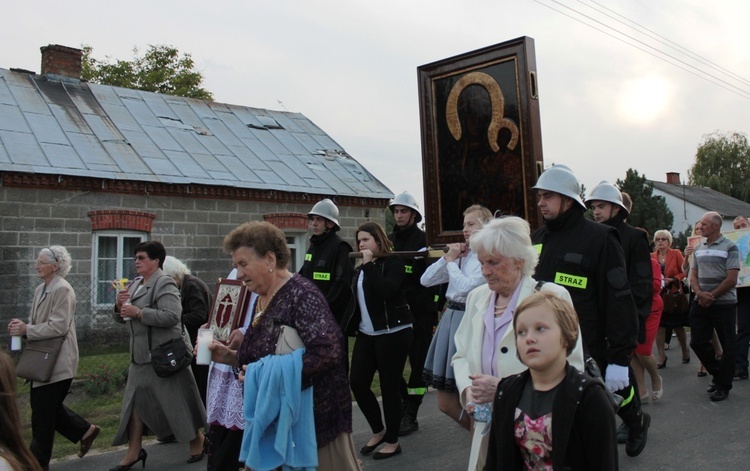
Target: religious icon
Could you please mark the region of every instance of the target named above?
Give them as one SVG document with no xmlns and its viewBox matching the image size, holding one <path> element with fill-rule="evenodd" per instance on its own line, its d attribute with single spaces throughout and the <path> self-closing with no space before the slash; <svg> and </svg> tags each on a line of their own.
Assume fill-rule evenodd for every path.
<svg viewBox="0 0 750 471">
<path fill-rule="evenodd" d="M 231 332 L 241 324 L 246 310 L 246 302 L 249 298 L 249 294 L 243 281 L 218 278 L 214 298 L 214 303 L 209 314 L 208 323 L 208 328 L 212 330 L 215 339 L 226 343 Z"/>
<path fill-rule="evenodd" d="M 471 204 L 481 204 L 504 215 L 516 215 L 528 220 L 534 228 L 538 220 L 535 194 L 531 189 L 542 166 L 541 143 L 533 39 L 524 37 L 419 67 L 420 100 L 427 235 L 430 244 L 462 240 L 462 212 Z"/>
</svg>

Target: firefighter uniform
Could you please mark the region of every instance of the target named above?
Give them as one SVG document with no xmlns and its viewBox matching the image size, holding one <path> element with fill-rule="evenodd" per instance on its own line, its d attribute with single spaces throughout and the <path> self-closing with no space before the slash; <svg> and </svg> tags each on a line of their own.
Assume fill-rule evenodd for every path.
<svg viewBox="0 0 750 471">
<path fill-rule="evenodd" d="M 402 398 L 404 402 L 404 417 L 401 424 L 400 435 L 406 435 L 418 429 L 417 414 L 427 387 L 422 374 L 426 357 L 431 341 L 434 327 L 437 320 L 437 289 L 423 287 L 419 281 L 426 268 L 426 263 L 423 257 L 405 260 L 406 279 L 403 285 L 403 291 L 414 319 L 412 344 L 409 353 L 409 360 L 411 371 L 408 383 L 402 379 Z M 426 234 L 415 224 L 403 228 L 395 227 L 393 233 L 389 235 L 394 251 L 417 251 L 426 247 Z"/>
</svg>

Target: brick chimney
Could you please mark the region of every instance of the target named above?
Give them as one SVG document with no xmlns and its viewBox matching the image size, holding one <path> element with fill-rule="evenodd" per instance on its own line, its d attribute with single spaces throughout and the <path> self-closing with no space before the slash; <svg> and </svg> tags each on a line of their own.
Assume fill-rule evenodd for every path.
<svg viewBox="0 0 750 471">
<path fill-rule="evenodd" d="M 666 175 L 666 183 L 675 185 L 679 185 L 681 184 L 679 172 L 667 172 Z"/>
<path fill-rule="evenodd" d="M 50 45 L 40 48 L 42 53 L 41 72 L 42 75 L 51 74 L 72 78 L 80 80 L 82 67 L 82 50 L 59 45 Z"/>
</svg>

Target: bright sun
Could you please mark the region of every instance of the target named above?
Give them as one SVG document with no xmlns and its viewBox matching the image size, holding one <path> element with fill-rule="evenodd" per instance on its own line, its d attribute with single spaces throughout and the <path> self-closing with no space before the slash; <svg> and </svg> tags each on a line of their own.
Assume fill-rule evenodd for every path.
<svg viewBox="0 0 750 471">
<path fill-rule="evenodd" d="M 650 124 L 662 115 L 665 110 L 669 98 L 670 88 L 669 83 L 664 78 L 655 76 L 648 76 L 626 81 L 620 94 L 619 105 L 619 112 L 622 117 L 633 124 L 640 125 Z"/>
</svg>

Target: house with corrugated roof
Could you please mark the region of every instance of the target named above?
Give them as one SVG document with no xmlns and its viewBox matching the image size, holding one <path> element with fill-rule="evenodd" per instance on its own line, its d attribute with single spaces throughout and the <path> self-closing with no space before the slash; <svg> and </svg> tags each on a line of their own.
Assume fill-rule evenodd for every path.
<svg viewBox="0 0 750 471">
<path fill-rule="evenodd" d="M 77 324 L 80 340 L 105 331 L 113 324 L 109 316 L 114 298 L 111 280 L 134 276 L 132 247 L 144 240 L 161 240 L 170 254 L 186 262 L 194 273 L 211 284 L 231 270 L 230 258 L 220 249 L 224 235 L 245 220 L 268 220 L 284 230 L 293 253 L 292 271 L 301 266 L 309 237 L 306 214 L 316 202 L 326 197 L 334 200 L 340 209 L 341 236 L 353 242 L 355 227 L 366 220 L 384 221 L 386 206 L 394 194 L 332 138 L 302 114 L 199 100 L 84 82 L 80 80 L 82 51 L 58 45 L 42 47 L 42 73 L 0 67 L 0 239 L 3 248 L 0 263 L 0 306 L 3 318 L 26 317 L 34 287 L 39 283 L 32 266 L 39 249 L 56 244 L 67 247 L 74 262 L 68 278 L 78 295 Z"/>
<path fill-rule="evenodd" d="M 679 173 L 668 172 L 666 182 L 648 181 L 653 184 L 653 196 L 663 196 L 667 205 L 674 216 L 673 229 L 674 234 L 682 232 L 689 226 L 694 227 L 696 222 L 708 211 L 715 211 L 723 216 L 722 232 L 733 231 L 733 220 L 738 216 L 750 217 L 750 204 L 706 187 L 692 186 L 681 183 Z"/>
</svg>

